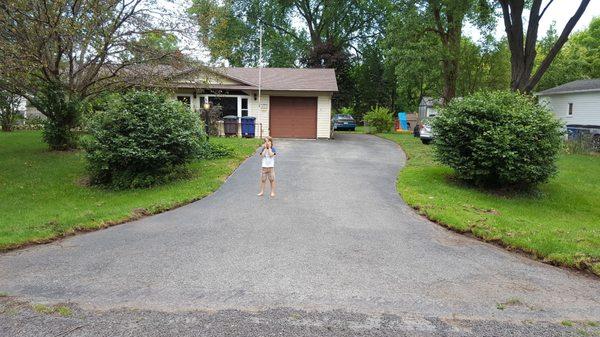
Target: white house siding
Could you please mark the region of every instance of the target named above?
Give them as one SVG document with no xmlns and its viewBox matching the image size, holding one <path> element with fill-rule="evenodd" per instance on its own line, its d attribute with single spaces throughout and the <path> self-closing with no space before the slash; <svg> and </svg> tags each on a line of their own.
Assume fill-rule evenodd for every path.
<svg viewBox="0 0 600 337">
<path fill-rule="evenodd" d="M 567 125 L 591 125 L 600 126 L 600 92 L 587 92 L 583 93 L 572 93 L 558 94 L 546 96 L 539 96 L 540 103 L 546 105 L 554 113 L 556 117 L 560 119 Z M 573 114 L 568 116 L 569 107 L 569 103 L 573 103 Z"/>
<path fill-rule="evenodd" d="M 317 97 L 317 138 L 330 138 L 331 134 L 331 113 L 332 107 L 331 94 L 324 92 L 309 92 L 295 91 L 291 92 L 281 91 L 266 91 L 261 93 L 260 104 L 259 108 L 259 99 L 254 99 L 254 95 L 259 93 L 256 91 L 247 91 L 249 98 L 249 108 L 248 115 L 256 118 L 255 122 L 257 126 L 256 133 L 256 137 L 260 137 L 262 128 L 262 136 L 267 136 L 270 134 L 269 125 L 269 117 L 270 109 L 269 102 L 271 96 L 290 96 L 313 97 Z M 202 108 L 202 95 L 198 94 L 196 98 L 192 98 L 192 108 L 198 111 Z M 173 93 L 174 99 L 179 95 L 192 95 L 193 90 L 189 89 L 180 89 Z"/>
<path fill-rule="evenodd" d="M 331 134 L 331 110 L 332 104 L 330 95 L 319 95 L 317 102 L 317 138 L 330 138 Z"/>
<path fill-rule="evenodd" d="M 251 92 L 249 102 L 249 110 L 248 115 L 256 118 L 255 122 L 257 126 L 256 133 L 256 137 L 260 137 L 261 129 L 262 125 L 262 136 L 269 136 L 269 103 L 270 95 L 266 95 L 261 93 L 260 102 L 259 101 L 257 92 L 256 91 L 257 97 L 255 101 L 254 96 L 255 92 Z"/>
<path fill-rule="evenodd" d="M 427 110 L 426 117 L 429 117 L 437 115 L 437 113 L 438 113 L 436 109 L 432 107 L 427 107 Z"/>
</svg>

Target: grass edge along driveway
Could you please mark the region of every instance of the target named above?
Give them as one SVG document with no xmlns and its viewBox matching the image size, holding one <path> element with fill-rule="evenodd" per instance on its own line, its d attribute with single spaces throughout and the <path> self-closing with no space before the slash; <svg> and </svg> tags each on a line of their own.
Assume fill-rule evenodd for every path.
<svg viewBox="0 0 600 337">
<path fill-rule="evenodd" d="M 0 252 L 29 244 L 46 242 L 78 232 L 98 229 L 136 219 L 148 215 L 163 212 L 205 197 L 220 187 L 227 177 L 249 156 L 253 154 L 260 142 L 256 139 L 224 138 L 211 138 L 211 142 L 221 143 L 230 146 L 235 151 L 231 157 L 212 160 L 198 160 L 188 165 L 193 175 L 189 178 L 146 189 L 139 189 L 120 191 L 113 191 L 95 187 L 84 186 L 86 162 L 82 151 L 64 152 L 50 152 L 41 138 L 41 132 L 27 131 L 17 131 L 9 133 L 0 133 L 0 226 Z"/>
<path fill-rule="evenodd" d="M 408 158 L 407 166 L 398 174 L 397 188 L 406 203 L 431 220 L 458 232 L 471 234 L 488 242 L 494 242 L 513 250 L 520 250 L 548 263 L 589 271 L 600 276 L 600 176 L 600 156 L 562 154 L 558 162 L 559 174 L 534 192 L 517 195 L 504 195 L 491 193 L 466 186 L 455 178 L 451 169 L 433 161 L 433 147 L 424 145 L 418 139 L 406 134 L 387 133 L 377 135 L 401 145 Z"/>
</svg>

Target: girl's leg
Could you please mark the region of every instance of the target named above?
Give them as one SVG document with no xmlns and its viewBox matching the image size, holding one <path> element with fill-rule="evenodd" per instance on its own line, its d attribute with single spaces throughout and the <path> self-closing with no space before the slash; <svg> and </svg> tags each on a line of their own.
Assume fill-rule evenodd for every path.
<svg viewBox="0 0 600 337">
<path fill-rule="evenodd" d="M 259 182 L 259 190 L 258 196 L 262 196 L 264 193 L 264 188 L 267 176 L 261 171 L 261 174 Z"/>
<path fill-rule="evenodd" d="M 275 196 L 275 180 L 273 179 L 274 180 L 270 180 L 270 185 L 271 189 L 270 196 L 273 197 Z"/>
<path fill-rule="evenodd" d="M 269 176 L 270 186 L 271 189 L 270 196 L 273 197 L 275 196 L 275 175 L 274 168 L 273 168 Z"/>
</svg>

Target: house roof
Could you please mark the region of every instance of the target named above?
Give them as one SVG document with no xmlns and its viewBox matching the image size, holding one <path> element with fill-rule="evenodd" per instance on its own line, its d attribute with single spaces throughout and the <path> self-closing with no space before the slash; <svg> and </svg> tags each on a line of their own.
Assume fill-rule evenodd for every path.
<svg viewBox="0 0 600 337">
<path fill-rule="evenodd" d="M 443 103 L 443 99 L 442 98 L 438 99 L 434 99 L 433 97 L 422 97 L 422 99 L 419 105 L 422 106 L 429 106 L 431 107 L 436 105 L 440 105 Z"/>
<path fill-rule="evenodd" d="M 259 68 L 231 67 L 208 67 L 204 66 L 180 67 L 174 67 L 170 65 L 135 65 L 121 72 L 122 79 L 137 83 L 147 83 L 157 85 L 180 88 L 202 88 L 238 90 L 257 90 L 259 83 Z M 338 88 L 334 69 L 326 68 L 262 68 L 261 81 L 261 89 L 267 91 L 304 91 L 337 92 Z M 225 78 L 230 81 L 208 83 L 208 78 L 211 74 Z M 203 73 L 209 76 L 198 76 Z"/>
<path fill-rule="evenodd" d="M 578 80 L 571 82 L 563 84 L 559 86 L 542 91 L 537 93 L 536 95 L 541 96 L 550 95 L 571 93 L 582 92 L 587 92 L 600 91 L 600 79 L 588 79 L 586 80 Z"/>
<path fill-rule="evenodd" d="M 324 68 L 305 69 L 301 68 L 263 68 L 261 76 L 261 90 L 292 91 L 316 91 L 337 92 L 338 90 L 334 69 Z M 223 67 L 225 68 L 211 68 L 216 72 L 221 74 L 234 80 L 240 81 L 253 86 L 258 87 L 259 77 L 259 68 Z"/>
</svg>

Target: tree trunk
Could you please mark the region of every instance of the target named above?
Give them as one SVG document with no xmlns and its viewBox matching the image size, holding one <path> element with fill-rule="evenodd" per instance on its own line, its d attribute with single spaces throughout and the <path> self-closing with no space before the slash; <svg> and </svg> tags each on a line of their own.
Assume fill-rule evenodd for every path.
<svg viewBox="0 0 600 337">
<path fill-rule="evenodd" d="M 547 8 L 553 2 L 549 2 L 542 11 L 542 0 L 533 0 L 529 16 L 527 32 L 524 32 L 523 26 L 522 15 L 525 4 L 525 0 L 499 0 L 502 8 L 504 21 L 511 57 L 511 90 L 529 93 L 533 90 L 560 50 L 567 40 L 569 35 L 589 4 L 590 0 L 581 0 L 580 4 L 575 14 L 571 17 L 560 36 L 535 72 L 532 76 L 534 66 L 537 53 L 536 47 L 539 23 Z"/>
<path fill-rule="evenodd" d="M 444 60 L 443 63 L 443 75 L 444 79 L 443 98 L 443 105 L 445 105 L 451 101 L 456 95 L 456 86 L 458 75 L 458 64 L 457 60 Z"/>
<path fill-rule="evenodd" d="M 3 133 L 4 132 L 11 132 L 13 129 L 13 122 L 8 120 L 6 120 L 3 116 L 1 125 Z"/>
</svg>

